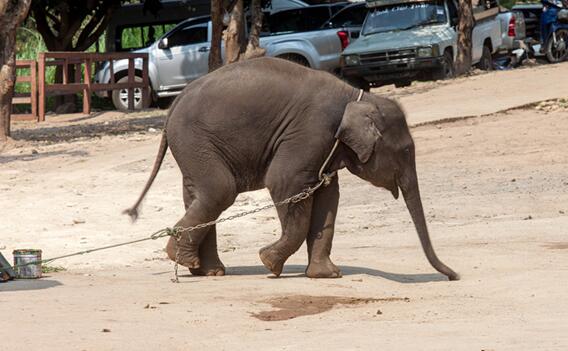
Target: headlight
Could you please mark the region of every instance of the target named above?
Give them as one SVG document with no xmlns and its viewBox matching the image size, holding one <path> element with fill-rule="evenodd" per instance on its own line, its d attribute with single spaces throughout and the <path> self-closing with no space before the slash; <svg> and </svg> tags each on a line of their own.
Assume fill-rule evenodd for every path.
<svg viewBox="0 0 568 351">
<path fill-rule="evenodd" d="M 346 55 L 345 57 L 344 55 L 345 65 L 350 66 L 354 65 L 358 65 L 360 64 L 359 57 L 358 55 Z"/>
<path fill-rule="evenodd" d="M 424 47 L 422 48 L 418 48 L 417 52 L 417 56 L 420 57 L 424 58 L 425 57 L 432 57 L 433 55 L 433 51 L 431 47 Z"/>
</svg>

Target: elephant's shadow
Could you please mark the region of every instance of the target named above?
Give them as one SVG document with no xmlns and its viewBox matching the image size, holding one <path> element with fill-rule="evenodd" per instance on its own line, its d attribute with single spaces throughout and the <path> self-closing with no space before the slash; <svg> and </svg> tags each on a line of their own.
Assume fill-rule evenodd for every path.
<svg viewBox="0 0 568 351">
<path fill-rule="evenodd" d="M 448 281 L 447 277 L 441 274 L 437 273 L 411 274 L 392 273 L 370 268 L 353 266 L 339 266 L 344 277 L 355 275 L 365 275 L 383 278 L 401 283 L 421 283 L 441 281 Z M 269 273 L 265 267 L 260 265 L 253 266 L 239 266 L 227 267 L 227 274 L 239 276 L 240 275 L 265 275 Z M 285 265 L 283 273 L 279 278 L 292 278 L 305 277 L 306 265 Z"/>
</svg>

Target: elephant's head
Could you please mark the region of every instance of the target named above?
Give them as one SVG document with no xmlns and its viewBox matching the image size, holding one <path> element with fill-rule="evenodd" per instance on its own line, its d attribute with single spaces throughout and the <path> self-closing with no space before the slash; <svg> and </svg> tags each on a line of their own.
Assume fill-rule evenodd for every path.
<svg viewBox="0 0 568 351">
<path fill-rule="evenodd" d="M 374 185 L 388 189 L 397 199 L 401 190 L 419 236 L 424 251 L 430 263 L 436 270 L 445 275 L 451 280 L 459 280 L 459 275 L 440 261 L 435 253 L 430 240 L 421 200 L 415 162 L 415 152 L 414 143 L 407 125 L 404 113 L 398 104 L 391 100 L 371 95 L 366 93 L 362 101 L 352 102 L 347 105 L 340 125 L 335 136 L 352 151 L 346 163 L 348 169 L 357 176 L 370 182 Z"/>
</svg>

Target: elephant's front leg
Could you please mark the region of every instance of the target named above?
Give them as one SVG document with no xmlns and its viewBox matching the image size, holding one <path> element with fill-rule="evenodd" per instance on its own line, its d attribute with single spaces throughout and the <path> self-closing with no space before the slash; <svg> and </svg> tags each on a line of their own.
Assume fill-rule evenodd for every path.
<svg viewBox="0 0 568 351">
<path fill-rule="evenodd" d="M 312 205 L 313 199 L 309 198 L 298 203 L 279 206 L 277 210 L 282 229 L 282 234 L 279 240 L 272 244 L 265 247 L 260 250 L 260 257 L 263 263 L 275 276 L 279 276 L 282 272 L 285 261 L 294 253 L 298 250 L 306 238 L 309 230 Z M 286 196 L 272 196 L 275 202 L 281 201 Z"/>
<path fill-rule="evenodd" d="M 335 222 L 339 199 L 339 189 L 337 176 L 332 181 L 327 187 L 321 188 L 315 193 L 311 221 L 310 229 L 307 240 L 309 264 L 306 270 L 306 275 L 311 278 L 336 278 L 341 277 L 341 273 L 339 269 L 330 259 Z"/>
</svg>

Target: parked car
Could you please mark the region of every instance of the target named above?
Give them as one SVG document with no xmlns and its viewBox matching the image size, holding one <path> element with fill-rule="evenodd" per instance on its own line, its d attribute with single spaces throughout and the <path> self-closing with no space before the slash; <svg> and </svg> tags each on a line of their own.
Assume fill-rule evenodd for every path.
<svg viewBox="0 0 568 351">
<path fill-rule="evenodd" d="M 350 5 L 342 4 L 341 7 L 331 19 L 328 17 L 322 20 L 317 27 L 305 27 L 306 20 L 298 20 L 296 28 L 289 23 L 285 31 L 263 33 L 260 39 L 260 46 L 266 49 L 266 55 L 290 60 L 315 69 L 338 72 L 341 51 L 358 36 L 366 10 L 364 4 L 356 4 Z M 202 76 L 208 72 L 208 59 L 212 29 L 209 15 L 184 21 L 146 48 L 135 51 L 149 53 L 149 73 L 151 97 L 148 101 L 174 96 L 180 93 L 187 83 Z M 115 107 L 120 110 L 126 110 L 128 106 L 128 96 L 127 89 L 108 92 L 98 92 L 98 96 L 111 97 Z M 113 65 L 115 81 L 121 83 L 127 81 L 128 64 L 126 60 L 117 60 Z M 110 67 L 107 63 L 95 74 L 95 81 L 101 83 L 110 83 Z M 134 89 L 135 109 L 142 108 L 142 89 Z M 135 64 L 137 79 L 141 80 L 142 61 L 138 59 Z M 283 17 L 284 10 L 275 14 Z M 316 6 L 320 8 L 330 8 L 335 6 Z M 270 17 L 266 27 L 270 28 Z"/>
<path fill-rule="evenodd" d="M 540 17 L 542 13 L 543 5 L 540 3 L 517 4 L 512 7 L 512 11 L 518 12 L 522 13 L 524 18 L 525 18 L 526 36 L 527 39 L 533 39 L 530 41 L 536 42 L 540 42 Z"/>
<path fill-rule="evenodd" d="M 342 76 L 353 84 L 364 89 L 375 86 L 393 83 L 397 86 L 408 86 L 413 80 L 442 79 L 453 76 L 453 65 L 457 52 L 457 36 L 458 4 L 453 0 L 379 0 L 367 3 L 370 9 L 363 25 L 361 37 L 347 48 L 342 54 Z M 492 56 L 502 44 L 500 24 L 497 18 L 498 7 L 487 8 L 480 6 L 473 9 L 476 22 L 472 35 L 472 61 L 482 69 L 492 69 Z"/>
<path fill-rule="evenodd" d="M 513 50 L 519 49 L 526 38 L 526 30 L 525 19 L 523 13 L 518 11 L 509 11 L 501 9 L 498 16 L 500 22 L 502 43 L 498 50 L 500 53 L 511 54 Z"/>
<path fill-rule="evenodd" d="M 161 0 L 161 8 L 156 15 L 144 10 L 144 3 L 127 3 L 116 9 L 110 19 L 105 32 L 105 51 L 109 52 L 120 51 L 130 51 L 140 49 L 150 45 L 181 22 L 189 18 L 210 15 L 210 0 L 193 0 L 189 1 L 183 0 Z M 300 0 L 272 0 L 267 2 L 263 10 L 268 14 L 289 9 L 307 7 L 308 4 Z"/>
</svg>

